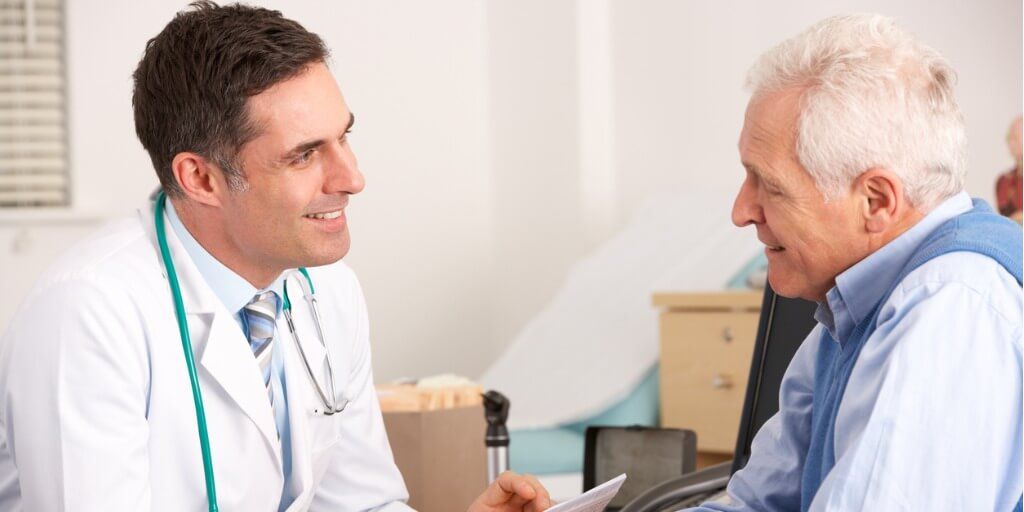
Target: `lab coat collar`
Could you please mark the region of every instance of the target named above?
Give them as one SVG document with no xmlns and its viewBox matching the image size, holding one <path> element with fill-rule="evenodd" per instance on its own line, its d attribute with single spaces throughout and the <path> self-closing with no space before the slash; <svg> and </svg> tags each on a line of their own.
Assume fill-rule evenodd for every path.
<svg viewBox="0 0 1024 512">
<path fill-rule="evenodd" d="M 197 278 L 201 281 L 201 275 L 166 217 L 165 212 L 164 226 L 168 246 L 178 278 L 185 310 L 188 315 L 211 314 L 224 309 L 223 304 L 204 281 L 201 286 L 193 286 L 194 282 Z M 162 275 L 167 281 L 167 275 L 157 239 L 154 223 L 154 201 L 149 201 L 146 206 L 138 209 L 138 215 L 153 248 Z"/>
<path fill-rule="evenodd" d="M 166 226 L 167 241 L 179 282 L 188 322 L 194 356 L 211 376 L 258 428 L 272 453 L 279 472 L 283 472 L 277 430 L 261 372 L 245 338 L 232 314 L 206 283 L 170 226 Z M 160 260 L 160 252 L 155 233 L 153 203 L 149 202 L 147 206 L 139 209 L 139 217 L 154 249 L 154 255 Z M 161 260 L 158 266 L 166 281 L 166 270 Z M 169 308 L 168 314 L 174 314 L 173 308 Z"/>
</svg>

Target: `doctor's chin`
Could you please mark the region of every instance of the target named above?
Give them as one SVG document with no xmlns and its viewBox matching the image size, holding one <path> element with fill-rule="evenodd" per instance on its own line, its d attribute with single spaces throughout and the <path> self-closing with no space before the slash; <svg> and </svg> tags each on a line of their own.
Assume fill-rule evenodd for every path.
<svg viewBox="0 0 1024 512">
<path fill-rule="evenodd" d="M 1024 511 L 1024 270 L 1021 110 L 1024 94 L 1021 3 L 911 0 L 898 5 L 856 0 L 845 6 L 797 2 L 722 4 L 547 1 L 376 3 L 255 0 L 251 3 L 0 0 L 0 257 L 8 290 L 0 301 L 0 511 L 491 512 Z"/>
</svg>

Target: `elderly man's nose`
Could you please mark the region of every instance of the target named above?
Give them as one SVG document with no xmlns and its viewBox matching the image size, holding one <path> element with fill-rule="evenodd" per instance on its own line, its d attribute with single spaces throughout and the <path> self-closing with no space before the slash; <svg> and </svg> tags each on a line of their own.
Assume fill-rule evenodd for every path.
<svg viewBox="0 0 1024 512">
<path fill-rule="evenodd" d="M 762 222 L 762 217 L 760 207 L 756 202 L 756 198 L 752 187 L 749 180 L 744 180 L 737 194 L 732 211 L 732 222 L 738 227 L 742 227 L 753 223 Z"/>
</svg>

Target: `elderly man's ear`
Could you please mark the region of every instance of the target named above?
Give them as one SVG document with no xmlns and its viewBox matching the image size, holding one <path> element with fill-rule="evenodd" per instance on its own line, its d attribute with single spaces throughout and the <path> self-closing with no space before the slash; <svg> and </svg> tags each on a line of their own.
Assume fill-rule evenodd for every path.
<svg viewBox="0 0 1024 512">
<path fill-rule="evenodd" d="M 854 193 L 862 209 L 865 230 L 870 234 L 885 234 L 894 226 L 902 224 L 911 208 L 905 197 L 902 182 L 896 174 L 886 169 L 874 168 L 863 172 L 854 182 Z"/>
</svg>

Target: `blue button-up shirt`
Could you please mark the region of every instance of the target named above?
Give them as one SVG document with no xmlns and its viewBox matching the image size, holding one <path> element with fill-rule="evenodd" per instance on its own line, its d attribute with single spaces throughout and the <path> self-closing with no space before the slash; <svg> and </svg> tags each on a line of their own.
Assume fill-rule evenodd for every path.
<svg viewBox="0 0 1024 512">
<path fill-rule="evenodd" d="M 875 332 L 866 341 L 846 388 L 837 416 L 834 435 L 836 464 L 817 492 L 810 510 L 1012 510 L 1022 493 L 1022 308 L 1022 290 L 1013 277 L 991 258 L 968 252 L 954 252 L 935 258 L 905 277 L 882 307 Z M 926 236 L 945 221 L 972 208 L 970 198 L 962 192 L 944 201 L 910 230 L 839 275 L 814 317 L 820 322 L 798 349 L 780 387 L 780 412 L 766 422 L 753 441 L 749 463 L 730 480 L 727 503 L 707 503 L 698 511 L 800 510 L 800 481 L 810 433 L 816 355 L 825 328 L 840 345 L 848 341 L 856 325 L 865 319 Z"/>
<path fill-rule="evenodd" d="M 284 277 L 280 277 L 264 290 L 258 290 L 247 281 L 216 259 L 199 244 L 181 222 L 171 201 L 166 204 L 167 216 L 175 233 L 205 281 L 229 311 L 234 313 L 234 319 L 248 339 L 248 330 L 241 311 L 253 299 L 256 294 L 267 290 L 274 291 L 278 297 L 278 314 L 280 314 L 283 295 Z M 273 383 L 275 422 L 280 436 L 283 468 L 284 485 L 280 510 L 284 510 L 295 499 L 287 491 L 291 470 L 291 458 L 290 433 L 284 373 L 279 337 L 275 335 L 276 339 L 272 349 L 271 376 Z"/>
</svg>

